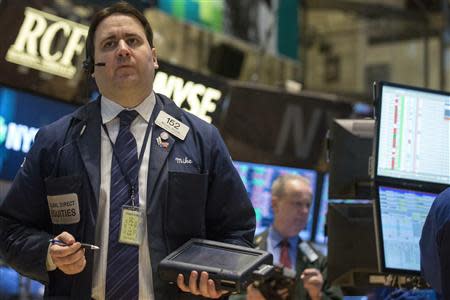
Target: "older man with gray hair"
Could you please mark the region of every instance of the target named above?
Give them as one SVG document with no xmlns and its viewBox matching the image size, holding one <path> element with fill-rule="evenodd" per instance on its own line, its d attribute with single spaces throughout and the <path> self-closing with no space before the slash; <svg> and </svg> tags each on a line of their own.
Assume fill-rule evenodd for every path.
<svg viewBox="0 0 450 300">
<path fill-rule="evenodd" d="M 299 236 L 300 231 L 306 227 L 312 202 L 313 192 L 309 180 L 302 176 L 294 174 L 280 175 L 272 184 L 272 205 L 274 216 L 273 224 L 264 232 L 255 238 L 255 245 L 259 248 L 272 253 L 274 257 L 274 263 L 296 271 L 295 283 L 293 287 L 288 290 L 272 291 L 277 293 L 284 299 L 342 299 L 342 293 L 339 287 L 329 285 L 327 278 L 327 263 L 326 258 L 320 252 L 316 251 L 310 243 L 302 240 Z M 266 299 L 263 295 L 253 284 L 247 288 L 246 300 L 262 300 Z"/>
</svg>

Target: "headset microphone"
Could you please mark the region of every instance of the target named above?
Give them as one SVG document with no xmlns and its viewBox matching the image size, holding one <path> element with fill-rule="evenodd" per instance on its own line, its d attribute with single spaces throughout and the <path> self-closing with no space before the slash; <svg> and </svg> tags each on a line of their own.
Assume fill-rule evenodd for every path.
<svg viewBox="0 0 450 300">
<path fill-rule="evenodd" d="M 94 71 L 95 66 L 102 67 L 106 65 L 106 64 L 107 63 L 103 62 L 94 63 L 92 59 L 88 57 L 84 62 L 83 60 L 83 68 L 90 74 L 92 74 Z"/>
</svg>

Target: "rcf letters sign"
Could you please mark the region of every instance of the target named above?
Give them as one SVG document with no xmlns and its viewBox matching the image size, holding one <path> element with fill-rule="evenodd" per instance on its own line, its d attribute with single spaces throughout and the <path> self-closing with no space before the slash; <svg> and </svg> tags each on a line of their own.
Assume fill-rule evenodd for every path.
<svg viewBox="0 0 450 300">
<path fill-rule="evenodd" d="M 21 65 L 38 70 L 69 79 L 73 78 L 78 69 L 72 63 L 74 56 L 82 54 L 84 49 L 85 41 L 88 31 L 88 27 L 30 7 L 26 7 L 24 13 L 24 19 L 14 44 L 9 47 L 5 59 L 9 62 Z"/>
</svg>

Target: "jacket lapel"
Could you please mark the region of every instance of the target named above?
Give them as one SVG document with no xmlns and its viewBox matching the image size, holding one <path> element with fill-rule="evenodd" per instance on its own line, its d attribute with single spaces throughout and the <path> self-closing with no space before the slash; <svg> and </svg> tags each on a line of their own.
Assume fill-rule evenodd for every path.
<svg viewBox="0 0 450 300">
<path fill-rule="evenodd" d="M 94 206 L 95 208 L 99 200 L 100 180 L 100 157 L 101 149 L 100 145 L 101 137 L 101 123 L 100 104 L 99 99 L 89 104 L 86 109 L 80 112 L 77 116 L 85 126 L 84 130 L 77 141 L 77 145 L 83 162 L 88 175 L 92 190 L 96 200 Z"/>
<path fill-rule="evenodd" d="M 177 141 L 169 132 L 169 137 L 166 142 L 169 144 L 167 146 L 159 145 L 157 141 L 161 134 L 165 130 L 154 124 L 154 121 L 161 110 L 164 110 L 165 112 L 179 120 L 180 116 L 179 108 L 170 100 L 155 93 L 156 97 L 156 102 L 152 118 L 153 126 L 150 151 L 150 159 L 148 175 L 147 200 L 151 199 L 160 173 L 174 145 Z"/>
</svg>

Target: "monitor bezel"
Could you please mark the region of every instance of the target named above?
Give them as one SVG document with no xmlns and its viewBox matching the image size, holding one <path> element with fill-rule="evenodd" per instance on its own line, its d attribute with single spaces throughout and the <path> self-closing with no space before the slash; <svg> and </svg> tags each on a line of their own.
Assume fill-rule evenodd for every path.
<svg viewBox="0 0 450 300">
<path fill-rule="evenodd" d="M 389 87 L 406 89 L 440 95 L 450 97 L 450 93 L 426 88 L 417 87 L 401 84 L 383 81 L 374 82 L 375 129 L 376 131 L 374 135 L 373 146 L 373 154 L 374 158 L 373 171 L 373 178 L 376 183 L 390 185 L 394 185 L 400 188 L 411 189 L 417 189 L 434 193 L 438 193 L 448 187 L 448 184 L 410 179 L 382 175 L 378 174 L 380 132 L 381 120 L 382 96 L 383 89 L 385 86 Z"/>
<path fill-rule="evenodd" d="M 420 276 L 421 274 L 420 270 L 412 270 L 406 269 L 390 268 L 386 266 L 384 247 L 383 232 L 382 224 L 381 219 L 381 212 L 380 201 L 379 188 L 383 187 L 404 190 L 408 190 L 414 192 L 436 194 L 437 197 L 436 192 L 432 191 L 427 191 L 417 188 L 413 188 L 401 187 L 395 184 L 383 183 L 375 183 L 375 200 L 373 201 L 374 209 L 375 235 L 376 239 L 378 262 L 378 268 L 380 272 L 387 273 L 407 275 Z"/>
</svg>

